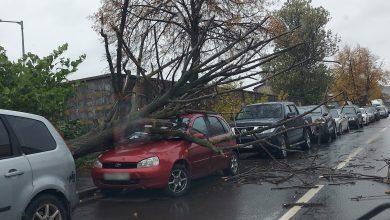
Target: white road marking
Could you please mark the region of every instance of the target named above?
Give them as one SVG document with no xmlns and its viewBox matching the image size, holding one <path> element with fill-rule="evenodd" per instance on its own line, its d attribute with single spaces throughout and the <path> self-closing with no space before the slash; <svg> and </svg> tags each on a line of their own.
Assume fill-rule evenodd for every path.
<svg viewBox="0 0 390 220">
<path fill-rule="evenodd" d="M 345 160 L 338 164 L 338 166 L 334 169 L 341 169 L 350 162 L 350 160 L 358 154 L 363 150 L 363 147 L 361 147 L 357 149 L 346 158 Z"/>
<path fill-rule="evenodd" d="M 310 201 L 324 186 L 325 185 L 318 185 L 317 184 L 318 188 L 312 189 L 310 190 L 300 198 L 297 202 L 298 203 L 306 203 Z M 338 166 L 334 169 L 341 169 L 350 162 L 351 159 L 359 154 L 364 148 L 360 147 L 350 154 L 345 160 L 338 164 Z M 302 207 L 303 206 L 294 206 L 285 213 L 279 220 L 288 220 L 295 216 L 299 211 Z M 381 134 L 377 134 L 366 142 L 366 145 L 369 144 L 373 143 L 380 135 Z M 381 129 L 380 132 L 384 132 L 389 128 L 387 127 Z"/>
<path fill-rule="evenodd" d="M 306 203 L 310 201 L 324 186 L 325 185 L 318 185 L 317 184 L 318 188 L 314 188 L 310 190 L 301 197 L 297 202 L 298 203 Z M 278 220 L 288 220 L 292 218 L 302 207 L 303 206 L 294 206 Z"/>
</svg>

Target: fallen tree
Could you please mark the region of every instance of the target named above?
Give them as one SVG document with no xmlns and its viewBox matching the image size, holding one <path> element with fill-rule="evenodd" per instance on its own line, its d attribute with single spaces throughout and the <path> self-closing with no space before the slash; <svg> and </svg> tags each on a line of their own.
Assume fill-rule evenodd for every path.
<svg viewBox="0 0 390 220">
<path fill-rule="evenodd" d="M 300 46 L 299 44 L 270 52 L 269 48 L 276 39 L 293 33 L 298 27 L 276 34 L 269 28 L 267 13 L 263 10 L 264 2 L 247 0 L 237 2 L 230 1 L 181 0 L 165 1 L 137 0 L 133 1 L 126 0 L 122 1 L 103 1 L 103 6 L 94 18 L 97 23 L 95 27 L 100 33 L 103 39 L 114 92 L 117 101 L 104 123 L 97 129 L 70 142 L 75 158 L 97 151 L 101 151 L 113 146 L 115 141 L 126 133 L 133 131 L 145 124 L 153 124 L 155 128 L 168 125 L 164 119 L 183 114 L 196 108 L 201 101 L 224 94 L 249 88 L 261 84 L 273 77 L 282 75 L 290 70 L 307 62 L 310 58 L 294 61 L 286 68 L 273 70 L 269 77 L 260 79 L 261 67 L 285 53 Z M 153 132 L 179 136 L 184 139 L 215 150 L 214 144 L 173 129 L 163 130 L 154 128 Z M 153 99 L 147 102 L 144 95 L 145 83 L 151 87 L 155 95 Z M 245 80 L 247 83 L 237 88 L 225 89 L 220 91 L 218 87 Z M 136 82 L 132 84 L 128 81 L 130 75 L 136 76 Z"/>
</svg>

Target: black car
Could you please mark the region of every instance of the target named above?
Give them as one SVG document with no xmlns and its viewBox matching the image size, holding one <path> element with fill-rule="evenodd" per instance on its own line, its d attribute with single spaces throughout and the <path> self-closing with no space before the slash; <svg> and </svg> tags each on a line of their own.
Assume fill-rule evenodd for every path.
<svg viewBox="0 0 390 220">
<path fill-rule="evenodd" d="M 319 138 L 323 140 L 324 141 L 328 142 L 332 139 L 336 139 L 337 137 L 337 129 L 335 120 L 332 117 L 329 113 L 328 109 L 325 105 L 321 105 L 321 106 L 310 113 L 308 114 L 311 118 L 312 123 L 319 123 L 315 127 L 312 138 Z M 299 107 L 299 109 L 302 113 L 310 111 L 317 107 L 316 105 L 311 105 L 307 106 L 303 106 Z"/>
<path fill-rule="evenodd" d="M 375 121 L 379 121 L 381 119 L 380 114 L 377 110 L 375 106 L 366 106 L 363 108 L 366 108 L 368 112 L 373 113 L 374 115 Z"/>
<path fill-rule="evenodd" d="M 255 144 L 247 146 L 241 149 L 241 151 L 264 151 L 263 146 L 268 150 L 273 152 L 278 158 L 284 158 L 288 155 L 286 149 L 291 147 L 300 146 L 304 149 L 308 149 L 311 145 L 309 129 L 306 128 L 304 119 L 299 117 L 292 119 L 299 114 L 296 105 L 292 102 L 266 102 L 268 103 L 254 104 L 243 107 L 235 118 L 234 122 L 232 125 L 235 134 L 244 134 L 237 138 L 237 144 L 243 144 L 251 142 L 257 139 L 266 139 L 272 144 L 259 145 L 261 144 Z M 255 135 L 245 135 L 245 132 L 252 131 L 256 129 L 262 129 L 271 126 L 276 126 Z M 280 146 L 280 149 L 273 146 L 272 145 Z"/>
<path fill-rule="evenodd" d="M 354 105 L 346 105 L 342 107 L 341 112 L 341 113 L 345 113 L 348 117 L 349 121 L 349 125 L 351 128 L 353 127 L 358 129 L 363 127 L 363 119 L 362 114 L 358 107 Z"/>
</svg>

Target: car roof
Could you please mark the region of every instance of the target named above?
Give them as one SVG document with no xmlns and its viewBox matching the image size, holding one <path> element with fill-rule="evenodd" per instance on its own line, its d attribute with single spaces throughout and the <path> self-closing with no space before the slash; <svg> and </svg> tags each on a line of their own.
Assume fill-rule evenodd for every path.
<svg viewBox="0 0 390 220">
<path fill-rule="evenodd" d="M 17 111 L 10 110 L 0 109 L 0 114 L 5 115 L 15 116 L 28 118 L 42 121 L 46 119 L 45 118 L 41 116 L 29 113 Z"/>
</svg>

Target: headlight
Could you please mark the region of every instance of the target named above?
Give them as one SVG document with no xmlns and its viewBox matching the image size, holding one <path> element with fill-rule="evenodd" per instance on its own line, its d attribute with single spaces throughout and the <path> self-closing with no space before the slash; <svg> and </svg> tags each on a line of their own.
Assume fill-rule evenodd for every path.
<svg viewBox="0 0 390 220">
<path fill-rule="evenodd" d="M 137 163 L 137 168 L 149 167 L 158 166 L 159 164 L 159 158 L 155 156 L 153 157 L 151 157 L 143 160 Z"/>
<path fill-rule="evenodd" d="M 269 133 L 273 132 L 276 128 L 270 128 L 272 129 L 263 130 L 265 131 L 261 132 L 262 134 Z"/>
<path fill-rule="evenodd" d="M 94 167 L 97 168 L 102 168 L 102 163 L 98 160 L 96 160 L 94 164 Z"/>
</svg>

